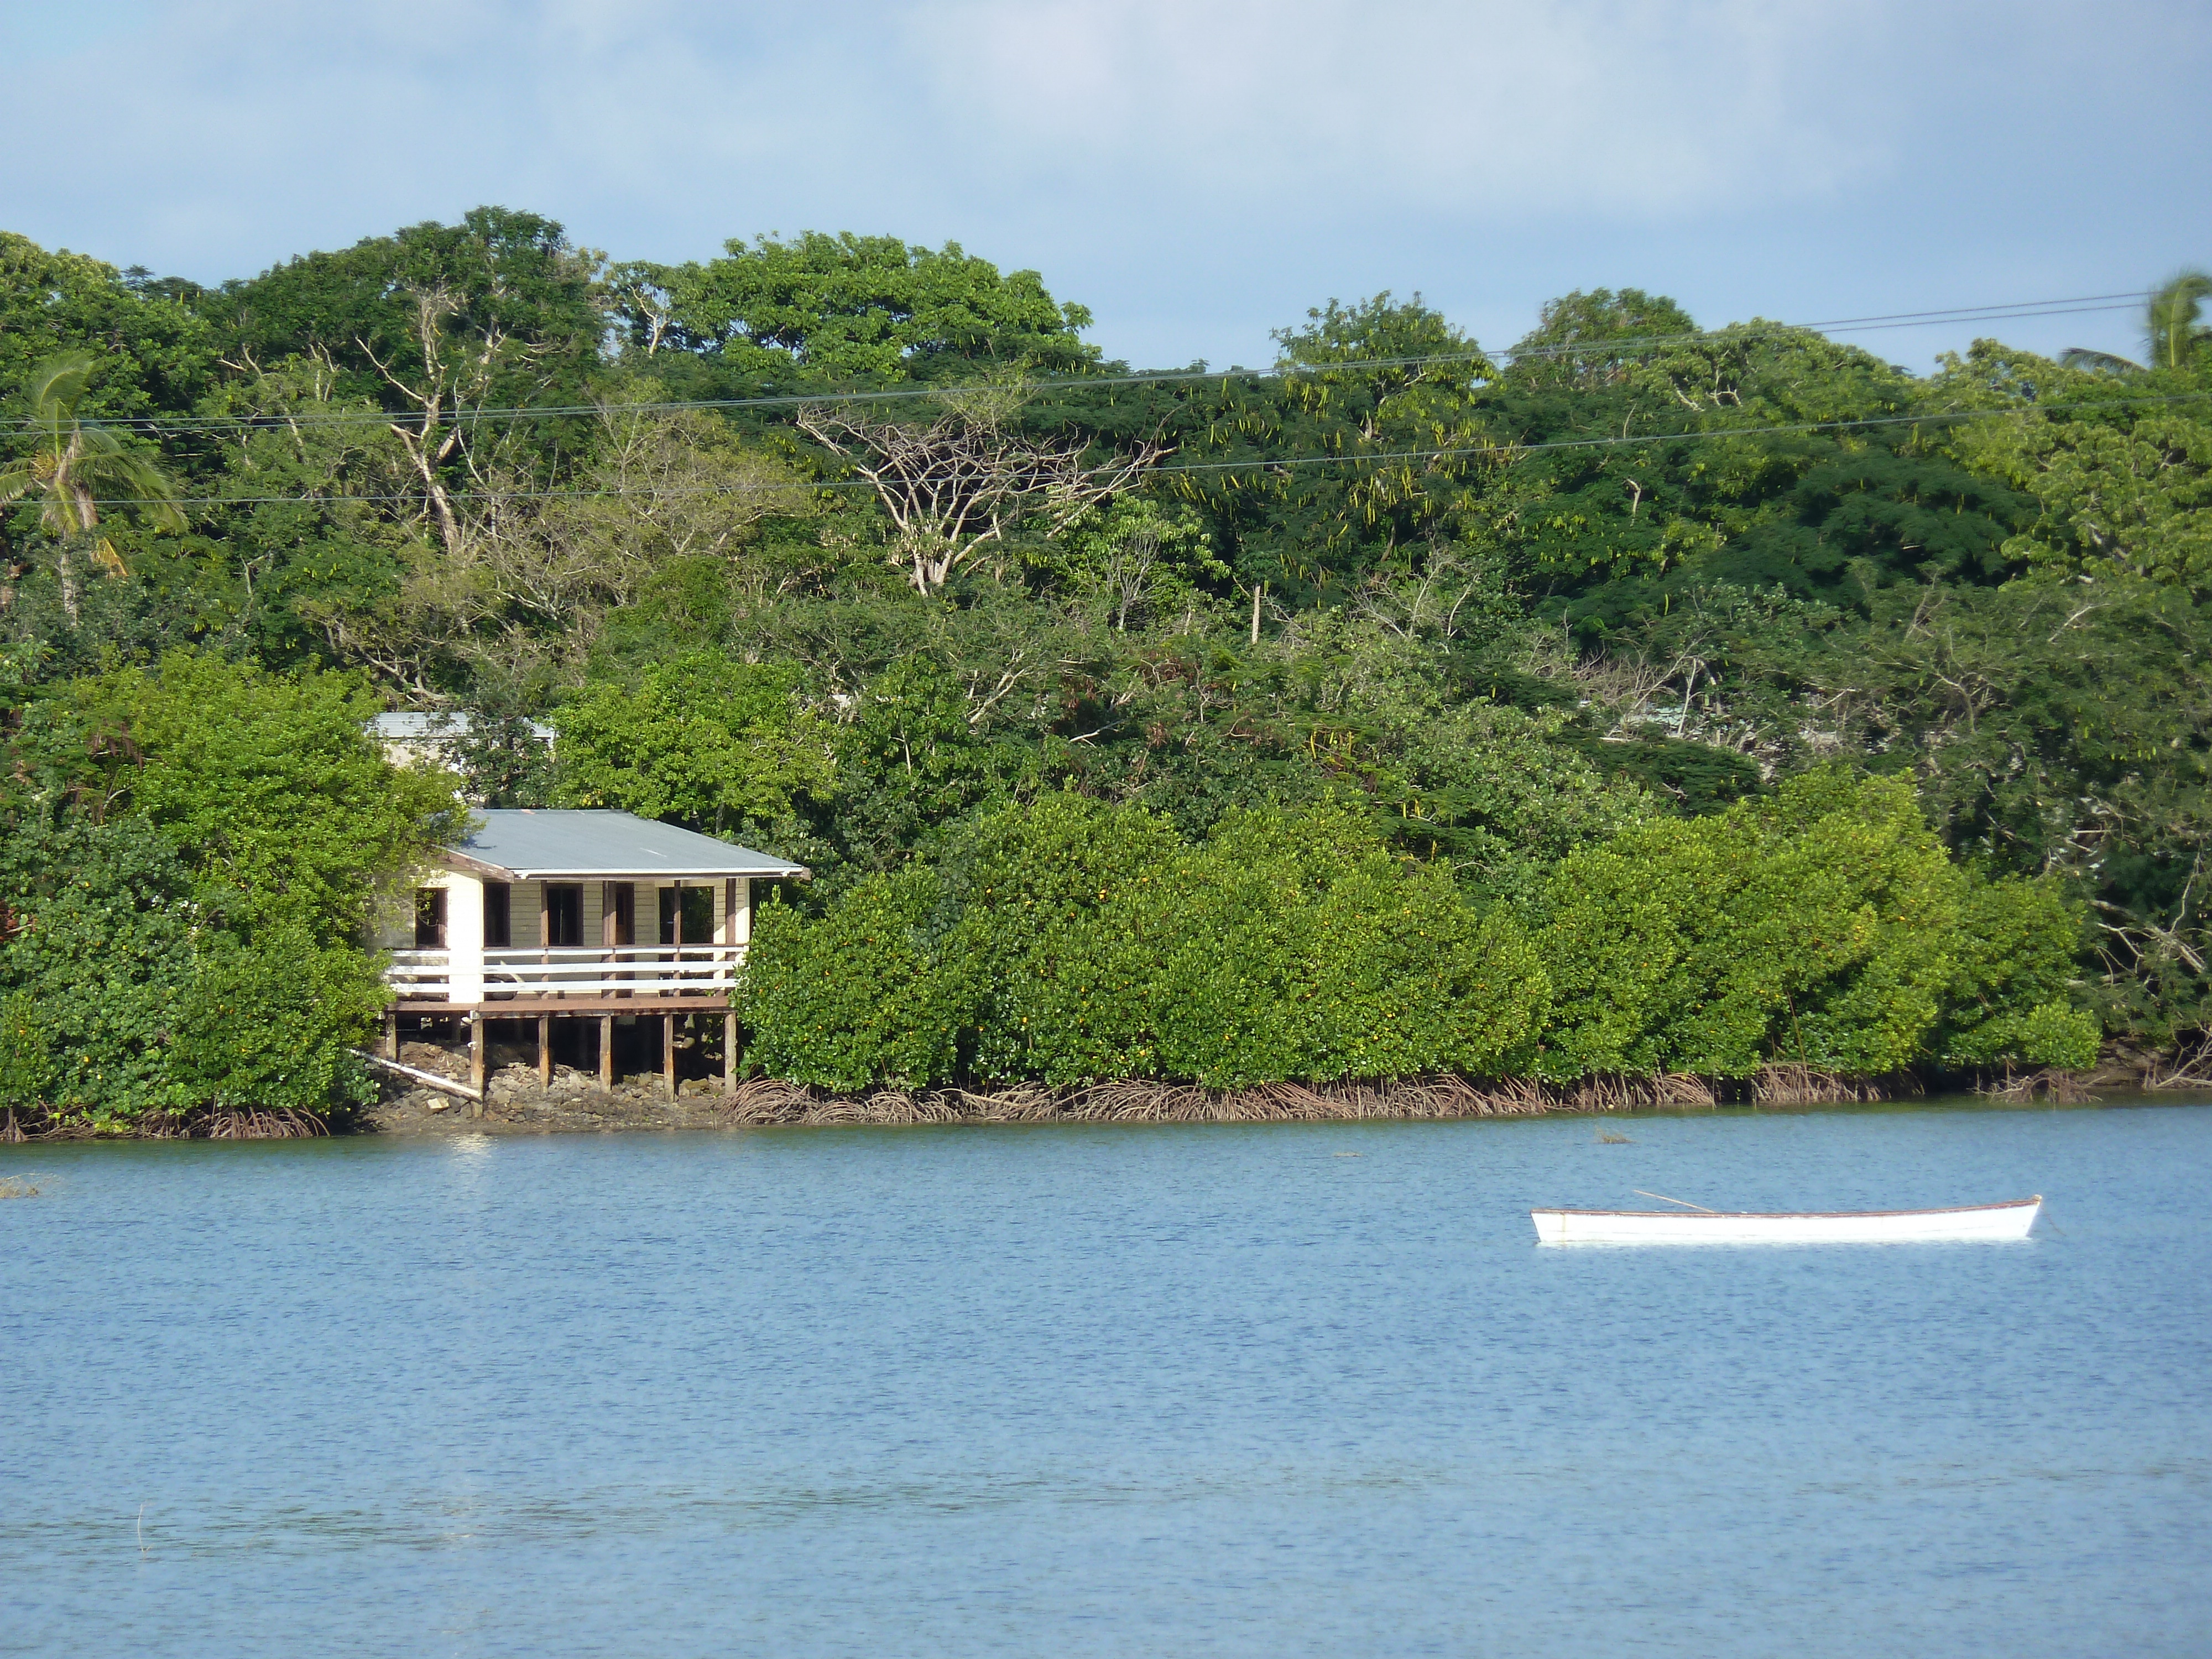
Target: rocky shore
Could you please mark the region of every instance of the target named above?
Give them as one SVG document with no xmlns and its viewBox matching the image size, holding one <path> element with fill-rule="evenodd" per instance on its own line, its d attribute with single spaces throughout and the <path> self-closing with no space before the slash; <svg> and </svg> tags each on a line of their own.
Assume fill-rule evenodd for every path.
<svg viewBox="0 0 2212 1659">
<path fill-rule="evenodd" d="M 719 1080 L 684 1079 L 672 1100 L 659 1073 L 618 1079 L 611 1091 L 603 1089 L 595 1073 L 556 1065 L 550 1084 L 541 1084 L 535 1066 L 494 1050 L 483 1102 L 388 1077 L 380 1101 L 356 1121 L 362 1131 L 399 1135 L 508 1134 L 568 1132 L 702 1129 L 731 1127 L 732 1118 Z M 406 1043 L 399 1059 L 407 1066 L 464 1083 L 467 1076 L 466 1054 L 429 1043 Z"/>
</svg>

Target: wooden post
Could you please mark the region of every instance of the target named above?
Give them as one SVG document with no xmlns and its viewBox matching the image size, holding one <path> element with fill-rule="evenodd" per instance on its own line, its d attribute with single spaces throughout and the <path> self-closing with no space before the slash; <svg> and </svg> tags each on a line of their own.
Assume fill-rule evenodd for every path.
<svg viewBox="0 0 2212 1659">
<path fill-rule="evenodd" d="M 387 1011 L 385 1018 L 385 1057 L 396 1062 L 400 1057 L 400 1042 L 398 1035 L 398 1017 L 396 1011 Z"/>
<path fill-rule="evenodd" d="M 486 1077 L 486 1058 L 483 1016 L 480 1011 L 471 1011 L 468 1015 L 471 1086 L 481 1096 L 485 1089 Z"/>
<path fill-rule="evenodd" d="M 724 1078 L 725 1095 L 733 1097 L 738 1090 L 738 1018 L 732 1011 L 724 1015 L 725 1066 Z"/>
<path fill-rule="evenodd" d="M 676 1016 L 672 1012 L 663 1015 L 663 1063 L 664 1079 L 669 1098 L 675 1099 L 677 1093 L 675 1042 Z"/>
<path fill-rule="evenodd" d="M 550 1086 L 552 1066 L 550 1043 L 550 1015 L 542 1014 L 538 1018 L 538 1073 L 541 1087 Z"/>
<path fill-rule="evenodd" d="M 599 1020 L 598 1065 L 599 1086 L 603 1091 L 611 1091 L 614 1077 L 613 1061 L 614 1019 L 611 1015 L 602 1015 Z"/>
</svg>

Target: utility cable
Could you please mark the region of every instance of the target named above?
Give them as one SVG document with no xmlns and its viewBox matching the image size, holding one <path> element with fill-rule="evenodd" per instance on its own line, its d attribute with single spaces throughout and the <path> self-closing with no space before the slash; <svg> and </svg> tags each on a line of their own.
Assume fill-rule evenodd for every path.
<svg viewBox="0 0 2212 1659">
<path fill-rule="evenodd" d="M 1164 464 L 1147 469 L 1140 477 L 1224 472 L 1265 472 L 1312 466 L 1383 464 L 1491 456 L 1515 459 L 1535 453 L 1607 449 L 1772 435 L 1796 435 L 2105 410 L 2120 406 L 2162 405 L 2212 401 L 2212 392 L 2095 400 L 2068 404 L 2032 405 L 1756 426 L 1522 443 L 1503 442 L 1420 449 Z M 635 496 L 672 497 L 874 489 L 866 478 L 707 486 L 660 490 L 629 489 L 454 489 L 445 492 L 447 501 L 619 500 Z M 213 508 L 272 504 L 420 503 L 421 491 L 386 494 L 307 494 L 258 495 L 99 498 L 100 507 L 157 505 Z"/>
<path fill-rule="evenodd" d="M 1462 363 L 1507 364 L 1585 356 L 1623 357 L 1713 342 L 1729 343 L 1793 333 L 1856 332 L 2124 310 L 2149 297 L 2150 289 L 2136 293 L 1987 305 L 1801 324 L 1753 322 L 1675 335 L 1622 337 L 1537 347 L 1298 363 L 1264 369 L 1188 368 L 1105 375 L 1057 376 L 1020 383 L 1019 389 L 1032 396 L 1141 386 L 1267 381 L 1381 369 L 1434 368 Z M 1006 383 L 956 384 L 768 394 L 745 398 L 659 400 L 615 404 L 592 404 L 501 406 L 454 410 L 441 418 L 447 426 L 598 416 L 611 412 L 678 413 L 890 401 L 947 400 L 1006 392 Z M 420 410 L 341 410 L 330 411 L 207 416 L 100 417 L 79 424 L 180 436 L 199 432 L 356 425 L 421 424 Z M 0 430 L 37 430 L 44 424 L 32 418 L 0 422 Z"/>
</svg>

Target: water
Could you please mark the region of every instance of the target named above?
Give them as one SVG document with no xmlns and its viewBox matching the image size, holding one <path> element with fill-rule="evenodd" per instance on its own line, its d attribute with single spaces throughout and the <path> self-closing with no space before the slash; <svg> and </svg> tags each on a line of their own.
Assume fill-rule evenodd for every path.
<svg viewBox="0 0 2212 1659">
<path fill-rule="evenodd" d="M 1587 1118 L 1431 1124 L 778 1132 L 715 1136 L 0 1148 L 0 1171 L 41 1191 L 0 1204 L 0 1652 L 210 1655 L 1461 1655 L 2202 1654 L 2211 1632 L 2212 1106 L 2064 1111 L 1923 1110 L 1637 1119 L 1609 1146 Z M 1525 1212 L 1532 1203 L 1631 1204 L 1637 1186 L 1730 1207 L 1888 1207 L 2048 1194 L 2039 1237 L 2023 1245 L 1618 1252 L 1539 1249 Z"/>
</svg>

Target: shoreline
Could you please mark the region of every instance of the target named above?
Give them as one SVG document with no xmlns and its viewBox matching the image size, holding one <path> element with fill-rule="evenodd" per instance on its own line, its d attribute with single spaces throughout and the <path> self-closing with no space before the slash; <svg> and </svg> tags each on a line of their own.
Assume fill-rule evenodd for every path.
<svg viewBox="0 0 2212 1659">
<path fill-rule="evenodd" d="M 1747 1108 L 1780 1110 L 1905 1103 L 1929 1097 L 1917 1077 L 1853 1080 L 1796 1066 L 1770 1068 L 1738 1087 L 1716 1089 L 1711 1080 L 1681 1076 L 1587 1081 L 1569 1089 L 1518 1079 L 1481 1083 L 1448 1075 L 1382 1084 L 1275 1084 L 1230 1091 L 1135 1079 L 1060 1088 L 1027 1083 L 999 1089 L 883 1090 L 847 1096 L 767 1079 L 750 1079 L 728 1096 L 717 1079 L 685 1079 L 672 1099 L 656 1074 L 619 1079 L 610 1092 L 590 1073 L 557 1066 L 548 1086 L 530 1066 L 507 1064 L 489 1074 L 483 1103 L 458 1099 L 427 1087 L 396 1084 L 341 1133 L 402 1136 L 731 1130 L 768 1127 L 1368 1121 L 1583 1115 Z M 2134 1081 L 2040 1073 L 1970 1091 L 1994 1103 L 2094 1103 L 2094 1081 L 2115 1092 L 2135 1093 Z"/>
<path fill-rule="evenodd" d="M 544 1085 L 533 1066 L 510 1058 L 489 1073 L 483 1101 L 387 1076 L 374 1103 L 328 1120 L 238 1109 L 205 1115 L 152 1133 L 118 1133 L 26 1121 L 12 1112 L 0 1124 L 0 1145 L 99 1139 L 235 1139 L 730 1131 L 769 1127 L 1402 1121 L 1558 1115 L 1607 1117 L 1650 1112 L 1780 1111 L 1979 1100 L 1991 1106 L 2189 1103 L 2190 1095 L 2212 1096 L 2212 1087 L 2189 1078 L 2154 1080 L 2131 1064 L 2108 1064 L 2090 1073 L 2039 1070 L 1977 1079 L 1850 1078 L 1797 1066 L 1770 1066 L 1747 1080 L 1717 1080 L 1689 1075 L 1593 1079 L 1566 1087 L 1526 1079 L 1476 1080 L 1454 1076 L 1318 1085 L 1281 1083 L 1223 1090 L 1135 1079 L 1060 1088 L 1039 1084 L 841 1094 L 769 1079 L 750 1079 L 726 1095 L 720 1079 L 684 1079 L 672 1099 L 659 1073 L 628 1075 L 605 1090 L 595 1073 L 559 1065 Z M 465 1059 L 428 1044 L 409 1046 L 408 1060 L 454 1082 L 465 1076 Z"/>
</svg>

